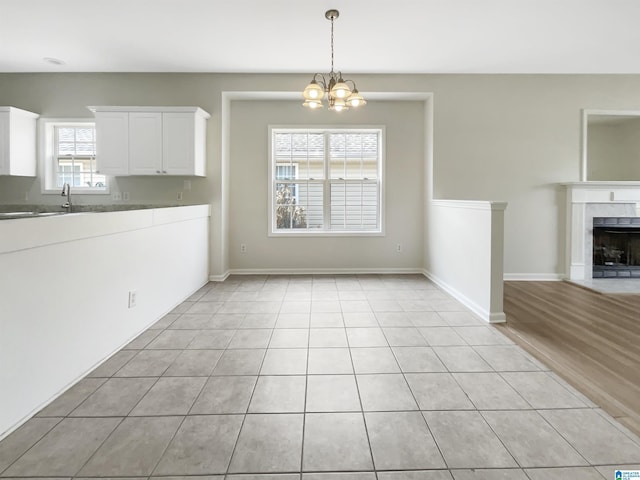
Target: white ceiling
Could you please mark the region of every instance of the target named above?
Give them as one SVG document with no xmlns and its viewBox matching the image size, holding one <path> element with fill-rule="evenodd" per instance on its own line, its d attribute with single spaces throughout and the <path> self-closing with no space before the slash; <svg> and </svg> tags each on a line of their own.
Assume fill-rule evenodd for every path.
<svg viewBox="0 0 640 480">
<path fill-rule="evenodd" d="M 330 64 L 329 39 L 330 23 L 323 15 L 328 8 L 337 8 L 341 14 L 335 23 L 335 67 L 348 73 L 640 73 L 640 0 L 219 0 L 0 0 L 0 72 L 242 72 L 287 73 L 328 72 Z M 47 64 L 42 57 L 53 57 L 66 61 L 62 66 Z"/>
</svg>

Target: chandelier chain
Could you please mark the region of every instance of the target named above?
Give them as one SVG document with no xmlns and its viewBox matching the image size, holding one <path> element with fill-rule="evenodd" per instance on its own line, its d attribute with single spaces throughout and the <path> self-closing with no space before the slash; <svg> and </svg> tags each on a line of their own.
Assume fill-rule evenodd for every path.
<svg viewBox="0 0 640 480">
<path fill-rule="evenodd" d="M 334 68 L 334 18 L 332 15 L 331 20 L 331 71 L 333 74 Z"/>
</svg>

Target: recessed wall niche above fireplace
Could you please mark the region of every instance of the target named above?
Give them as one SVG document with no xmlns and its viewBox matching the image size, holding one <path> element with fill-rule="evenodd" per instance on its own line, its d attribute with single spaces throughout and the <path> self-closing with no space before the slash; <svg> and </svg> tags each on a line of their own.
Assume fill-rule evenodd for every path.
<svg viewBox="0 0 640 480">
<path fill-rule="evenodd" d="M 640 278 L 640 217 L 593 217 L 593 261 L 592 274 L 593 278 Z"/>
</svg>

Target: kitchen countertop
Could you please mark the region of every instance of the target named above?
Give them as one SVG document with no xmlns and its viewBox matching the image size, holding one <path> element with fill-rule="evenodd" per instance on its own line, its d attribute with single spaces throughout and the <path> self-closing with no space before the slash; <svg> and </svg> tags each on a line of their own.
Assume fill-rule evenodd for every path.
<svg viewBox="0 0 640 480">
<path fill-rule="evenodd" d="M 68 212 L 57 205 L 0 205 L 0 220 L 20 219 L 45 217 L 73 213 L 94 213 L 103 212 L 126 211 L 165 208 L 184 206 L 190 205 L 161 205 L 137 204 L 107 205 L 73 205 L 72 212 Z"/>
</svg>

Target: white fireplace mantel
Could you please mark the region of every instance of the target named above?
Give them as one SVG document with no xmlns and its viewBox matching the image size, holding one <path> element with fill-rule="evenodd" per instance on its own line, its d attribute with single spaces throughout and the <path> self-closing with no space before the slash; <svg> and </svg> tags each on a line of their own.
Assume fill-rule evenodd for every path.
<svg viewBox="0 0 640 480">
<path fill-rule="evenodd" d="M 567 232 L 566 239 L 567 275 L 570 280 L 586 280 L 592 278 L 592 249 L 593 217 L 610 217 L 637 216 L 637 206 L 640 202 L 640 182 L 632 182 L 618 181 L 612 182 L 588 181 L 567 183 L 561 184 L 567 188 Z"/>
</svg>

